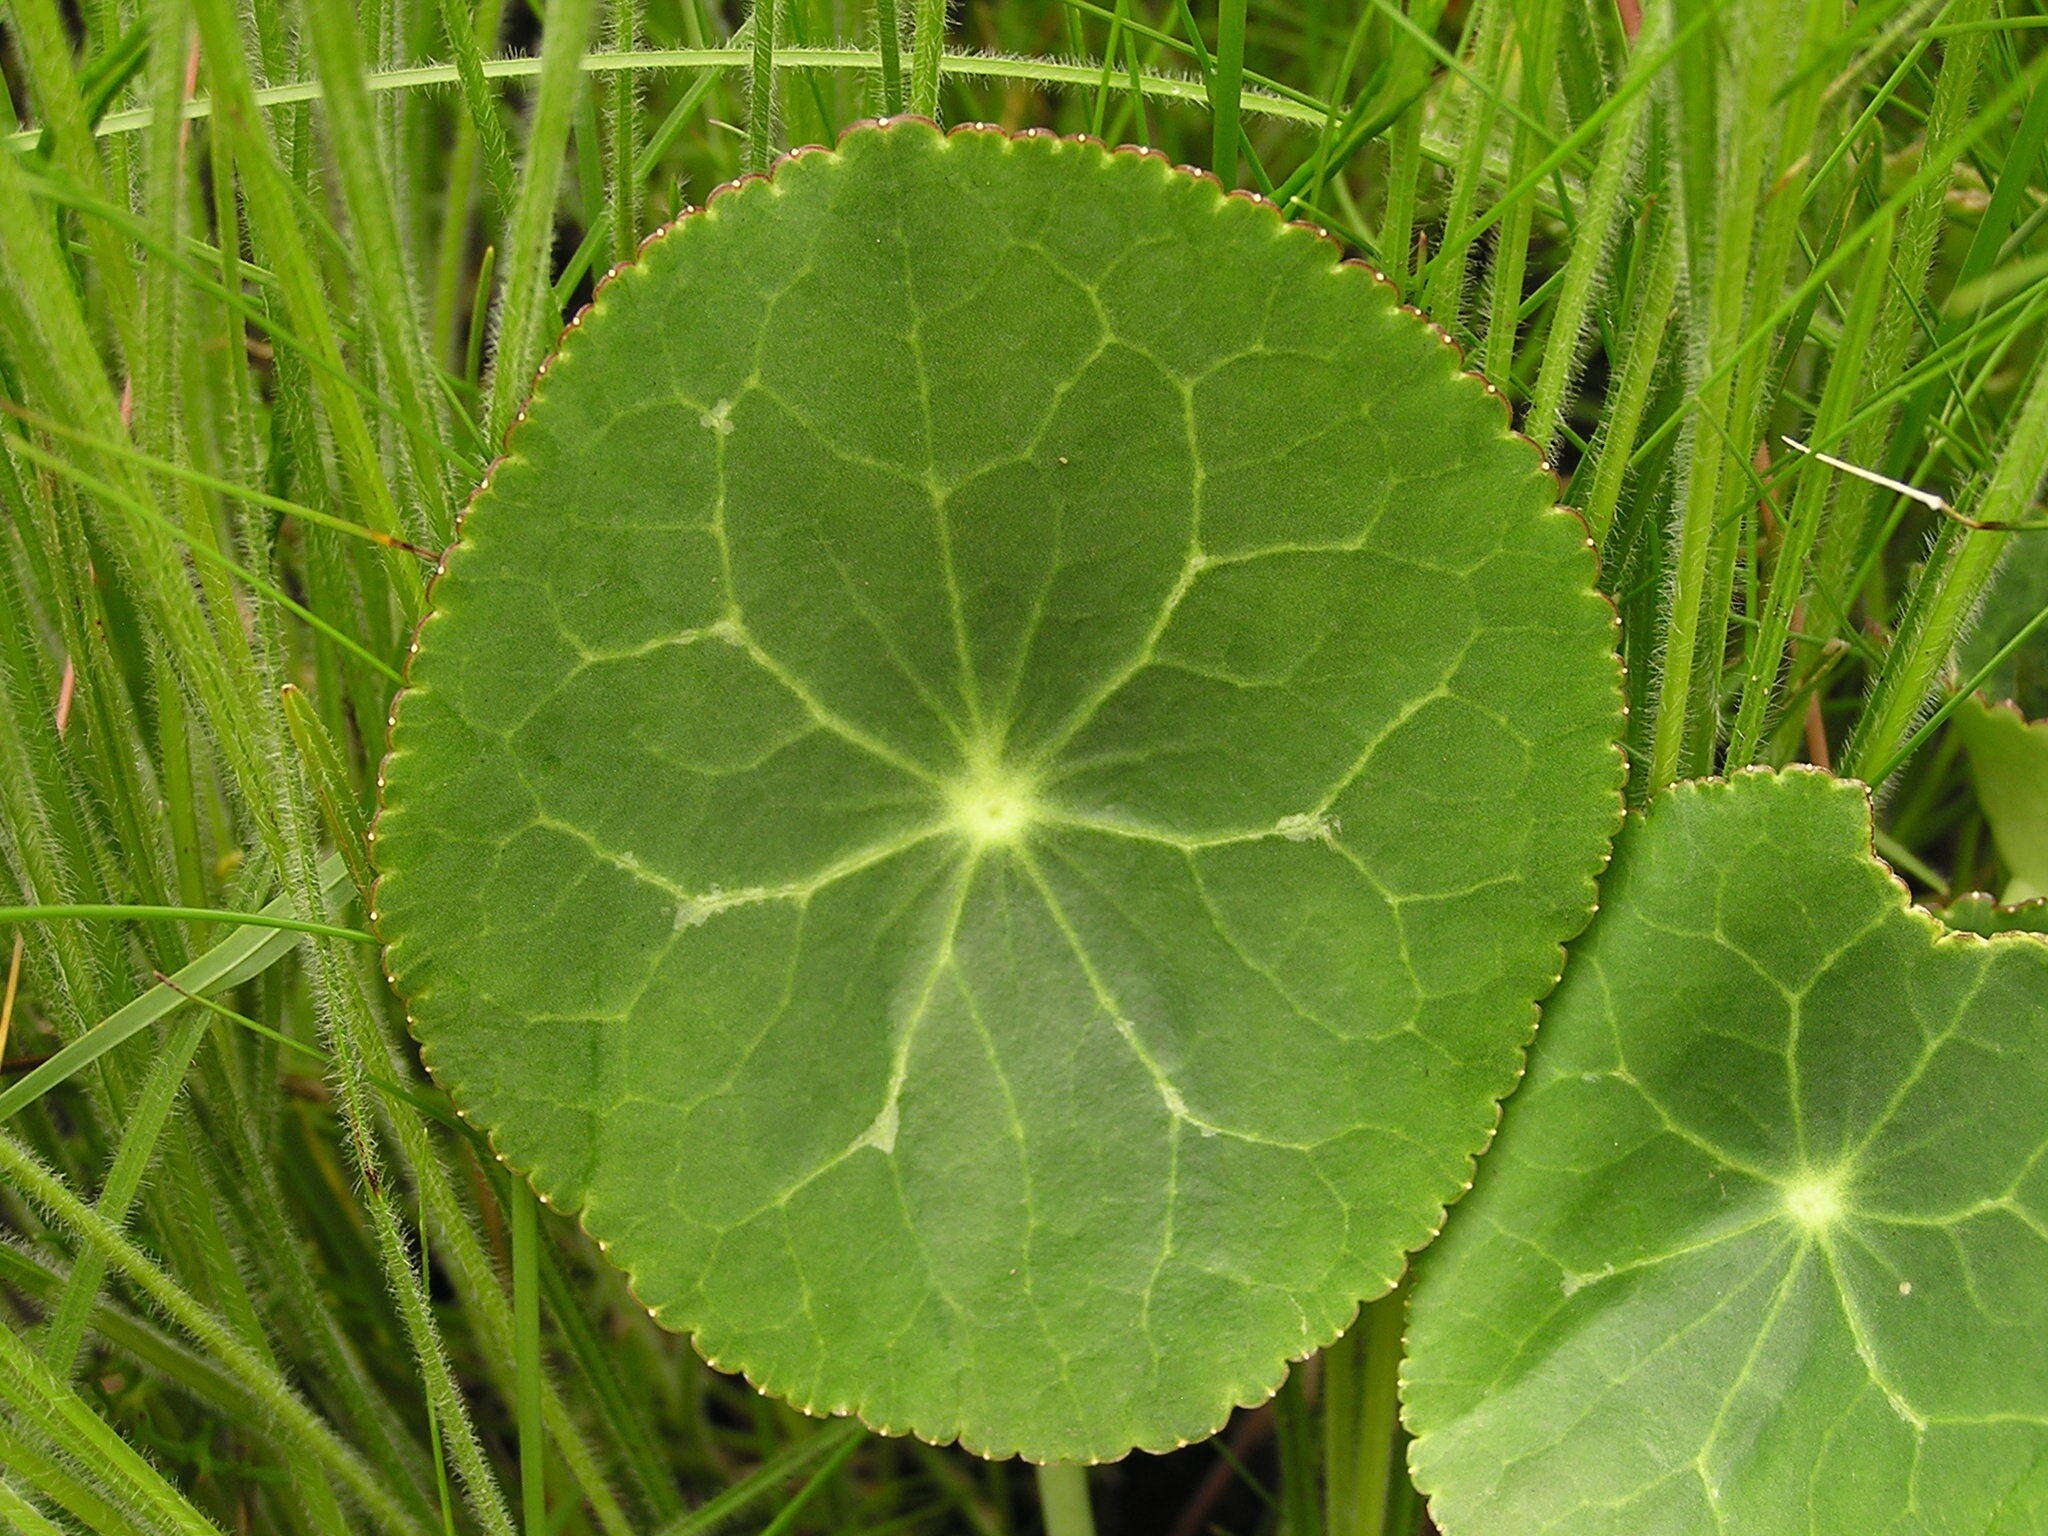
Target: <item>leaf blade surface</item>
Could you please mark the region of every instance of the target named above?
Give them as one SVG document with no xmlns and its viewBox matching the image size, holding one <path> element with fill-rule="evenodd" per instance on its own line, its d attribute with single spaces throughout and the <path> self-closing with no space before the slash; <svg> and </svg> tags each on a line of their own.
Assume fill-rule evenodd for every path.
<svg viewBox="0 0 2048 1536">
<path fill-rule="evenodd" d="M 1196 1439 L 1338 1332 L 1434 1230 L 1484 1142 L 1618 817 L 1616 661 L 1583 534 L 1499 405 L 1388 289 L 1309 232 L 1150 157 L 1075 142 L 903 125 L 862 131 L 723 194 L 653 243 L 571 331 L 435 587 L 386 765 L 377 925 L 434 1073 L 551 1202 L 577 1211 L 664 1322 L 691 1330 L 708 1358 L 803 1406 L 996 1454 L 1089 1460 Z"/>
<path fill-rule="evenodd" d="M 1866 791 L 1813 771 L 1678 786 L 1624 832 L 1592 925 L 1546 1008 L 1539 1046 L 1474 1193 L 1421 1268 L 1404 1393 L 1417 1475 L 1447 1536 L 1811 1532 L 2019 1536 L 2048 1511 L 2048 1376 L 2038 1348 L 2048 1277 L 2048 944 L 2025 932 L 1992 939 L 1942 929 L 1871 854 Z"/>
</svg>

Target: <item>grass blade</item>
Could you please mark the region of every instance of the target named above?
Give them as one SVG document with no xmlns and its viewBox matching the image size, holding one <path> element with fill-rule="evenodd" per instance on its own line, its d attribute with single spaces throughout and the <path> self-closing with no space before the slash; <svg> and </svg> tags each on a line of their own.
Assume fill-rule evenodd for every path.
<svg viewBox="0 0 2048 1536">
<path fill-rule="evenodd" d="M 1238 147 L 1240 135 L 1247 0 L 1220 0 L 1213 72 L 1210 76 L 1210 102 L 1212 118 L 1211 168 L 1226 187 L 1234 186 L 1238 178 Z"/>
<path fill-rule="evenodd" d="M 0 1121 L 6 1120 L 30 1102 L 169 1013 L 190 994 L 232 986 L 260 973 L 295 948 L 289 901 L 281 896 L 255 915 L 266 922 L 245 922 L 202 956 L 131 1001 L 0 1093 Z M 320 871 L 324 888 L 331 893 L 346 876 L 346 867 L 338 856 L 324 862 Z"/>
<path fill-rule="evenodd" d="M 547 9 L 536 95 L 519 187 L 507 229 L 504 251 L 497 351 L 492 366 L 485 436 L 492 444 L 500 444 L 527 393 L 559 315 L 549 313 L 550 290 L 548 264 L 563 159 L 576 106 L 584 88 L 582 61 L 592 26 L 594 0 L 554 0 Z"/>
</svg>

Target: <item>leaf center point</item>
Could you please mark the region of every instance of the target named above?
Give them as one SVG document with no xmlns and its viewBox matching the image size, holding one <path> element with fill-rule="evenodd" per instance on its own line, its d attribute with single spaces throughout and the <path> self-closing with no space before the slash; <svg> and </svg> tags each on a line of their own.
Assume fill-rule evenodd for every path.
<svg viewBox="0 0 2048 1536">
<path fill-rule="evenodd" d="M 1038 814 L 1030 781 L 1000 769 L 981 770 L 955 785 L 949 794 L 955 827 L 977 846 L 1017 842 Z"/>
<path fill-rule="evenodd" d="M 1785 1188 L 1784 1199 L 1786 1210 L 1795 1222 L 1809 1229 L 1817 1231 L 1832 1225 L 1844 1212 L 1840 1175 L 1807 1175 L 1791 1182 Z"/>
</svg>

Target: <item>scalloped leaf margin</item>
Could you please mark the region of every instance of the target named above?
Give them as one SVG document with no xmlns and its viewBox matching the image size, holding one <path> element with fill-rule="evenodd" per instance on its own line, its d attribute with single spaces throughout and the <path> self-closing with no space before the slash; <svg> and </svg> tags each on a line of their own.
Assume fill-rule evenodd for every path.
<svg viewBox="0 0 2048 1536">
<path fill-rule="evenodd" d="M 1872 853 L 1868 791 L 1812 770 L 1679 786 L 1630 823 L 1603 886 L 1602 913 L 1579 941 L 1480 1184 L 1420 1268 L 1404 1393 L 1415 1475 L 1445 1536 L 1755 1536 L 1852 1531 L 1907 1536 L 2027 1536 L 2048 1516 L 2048 1131 L 2048 944 L 2029 932 L 1990 938 L 1950 930 L 1909 903 L 1903 886 Z"/>
<path fill-rule="evenodd" d="M 1555 479 L 1451 348 L 1316 234 L 1151 156 L 1077 141 L 902 123 L 864 129 L 723 192 L 615 276 L 566 338 L 432 593 L 384 771 L 376 922 L 431 1071 L 550 1203 L 577 1213 L 661 1321 L 690 1331 L 708 1359 L 803 1407 L 992 1454 L 1089 1461 L 1203 1437 L 1386 1289 L 1469 1180 L 1619 821 L 1618 660 L 1582 528 L 1554 503 Z"/>
</svg>

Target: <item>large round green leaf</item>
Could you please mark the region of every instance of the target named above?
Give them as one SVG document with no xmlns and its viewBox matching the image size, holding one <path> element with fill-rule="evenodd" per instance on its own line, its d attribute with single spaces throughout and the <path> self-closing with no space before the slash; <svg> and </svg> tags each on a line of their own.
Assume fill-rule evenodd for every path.
<svg viewBox="0 0 2048 1536">
<path fill-rule="evenodd" d="M 663 1321 L 692 1331 L 708 1358 L 801 1405 L 998 1454 L 1094 1459 L 1205 1435 L 1388 1286 L 1467 1181 L 1618 821 L 1617 668 L 1583 533 L 1484 385 L 1378 281 L 1313 234 L 1149 155 L 913 124 L 866 130 L 716 197 L 605 288 L 558 355 L 433 593 L 387 764 L 377 920 L 433 1072 L 553 1203 L 578 1212 Z"/>
<path fill-rule="evenodd" d="M 1675 789 L 1623 834 L 1595 924 L 1578 943 L 1479 1185 L 1420 1268 L 1405 1393 L 1415 1473 L 1446 1536 L 2036 1536 L 2048 1526 L 2048 942 L 2025 932 L 1989 939 L 1942 930 L 1872 856 L 1864 788 L 1797 771 Z"/>
</svg>

